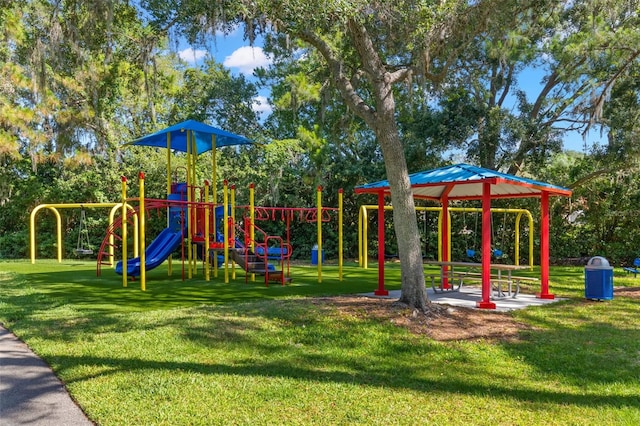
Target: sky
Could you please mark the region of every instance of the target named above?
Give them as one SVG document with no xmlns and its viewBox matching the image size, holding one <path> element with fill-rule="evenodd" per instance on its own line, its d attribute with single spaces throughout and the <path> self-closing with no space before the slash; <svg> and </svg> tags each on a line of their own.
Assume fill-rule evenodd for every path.
<svg viewBox="0 0 640 426">
<path fill-rule="evenodd" d="M 262 42 L 259 37 L 251 47 L 243 36 L 242 31 L 239 29 L 227 35 L 216 34 L 216 41 L 210 50 L 199 48 L 195 49 L 183 44 L 178 53 L 181 58 L 192 66 L 197 66 L 206 57 L 212 55 L 217 62 L 221 63 L 235 75 L 243 75 L 250 81 L 255 81 L 253 74 L 254 69 L 260 67 L 268 67 L 271 62 L 270 58 L 266 55 L 261 46 Z M 585 147 L 602 141 L 605 135 L 601 135 L 598 129 L 589 131 L 585 138 L 577 132 L 570 132 L 564 137 L 563 146 L 565 150 L 584 151 Z M 254 99 L 254 110 L 260 113 L 260 118 L 265 118 L 272 112 L 267 100 L 270 94 L 268 87 L 260 90 L 259 97 Z M 526 91 L 528 86 L 535 93 L 539 92 L 541 73 L 533 70 L 523 76 L 522 86 Z"/>
<path fill-rule="evenodd" d="M 229 69 L 233 75 L 244 75 L 250 81 L 255 81 L 253 74 L 254 69 L 261 67 L 268 67 L 272 60 L 266 55 L 261 46 L 261 38 L 257 39 L 253 46 L 250 46 L 249 42 L 245 40 L 240 29 L 227 35 L 220 34 L 216 34 L 216 43 L 214 43 L 210 50 L 199 48 L 194 48 L 184 44 L 180 49 L 178 53 L 181 58 L 191 66 L 197 66 L 204 59 L 209 56 L 213 56 L 218 63 L 222 63 L 225 67 Z M 260 113 L 260 117 L 264 118 L 270 114 L 271 108 L 267 100 L 269 94 L 269 89 L 261 89 L 258 96 L 254 98 L 253 109 Z"/>
</svg>

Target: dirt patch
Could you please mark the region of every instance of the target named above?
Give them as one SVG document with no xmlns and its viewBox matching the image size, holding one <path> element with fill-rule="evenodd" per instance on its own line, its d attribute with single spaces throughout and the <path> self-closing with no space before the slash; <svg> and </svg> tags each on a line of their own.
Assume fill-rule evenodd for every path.
<svg viewBox="0 0 640 426">
<path fill-rule="evenodd" d="M 636 298 L 640 299 L 640 287 L 614 287 L 614 297 L 617 296 L 625 297 Z"/>
<path fill-rule="evenodd" d="M 348 317 L 367 318 L 383 321 L 389 321 L 398 326 L 406 328 L 412 333 L 427 336 L 438 341 L 477 340 L 511 341 L 518 340 L 520 331 L 530 329 L 529 326 L 515 320 L 510 313 L 481 310 L 432 303 L 430 311 L 426 314 L 412 310 L 405 305 L 391 299 L 380 299 L 365 297 L 330 297 L 314 299 L 314 303 L 321 304 L 330 304 L 336 308 L 340 314 Z"/>
</svg>

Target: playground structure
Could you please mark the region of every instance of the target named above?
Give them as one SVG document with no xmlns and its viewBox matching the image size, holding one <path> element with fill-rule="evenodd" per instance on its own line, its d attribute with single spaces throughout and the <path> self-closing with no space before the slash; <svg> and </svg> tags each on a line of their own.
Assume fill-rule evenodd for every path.
<svg viewBox="0 0 640 426">
<path fill-rule="evenodd" d="M 254 143 L 248 139 L 190 119 L 125 144 L 167 148 L 167 199 L 146 199 L 144 188 L 144 172 L 139 174 L 139 196 L 134 198 L 127 198 L 127 179 L 122 177 L 122 195 L 120 203 L 101 203 L 101 207 L 112 207 L 109 225 L 98 253 L 97 274 L 101 273 L 102 265 L 114 266 L 116 242 L 121 242 L 122 260 L 115 265 L 116 272 L 122 274 L 123 286 L 127 286 L 128 277 L 139 277 L 142 291 L 146 289 L 146 271 L 168 260 L 168 274 L 172 274 L 172 254 L 180 248 L 183 267 L 183 277 L 191 278 L 197 271 L 197 260 L 200 252 L 206 280 L 210 280 L 210 269 L 217 278 L 219 261 L 223 263 L 226 283 L 230 274 L 235 278 L 235 265 L 243 266 L 246 276 L 265 275 L 265 282 L 276 280 L 285 283 L 292 251 L 290 244 L 289 225 L 296 215 L 301 221 L 317 223 L 317 248 L 322 251 L 322 223 L 328 221 L 331 212 L 337 212 L 339 233 L 338 250 L 339 279 L 342 280 L 342 189 L 339 193 L 339 208 L 322 207 L 322 188 L 318 187 L 316 208 L 266 207 L 255 206 L 253 185 L 250 189 L 250 202 L 248 206 L 235 206 L 235 188 L 224 183 L 222 204 L 218 205 L 216 147 Z M 72 208 L 97 207 L 96 203 L 40 205 L 31 214 L 31 261 L 35 263 L 35 217 L 39 209 L 48 208 L 57 216 L 58 238 L 58 261 L 62 262 L 62 237 L 60 216 L 55 208 Z M 204 186 L 196 186 L 196 160 L 199 155 L 211 150 L 212 186 L 206 180 Z M 146 247 L 146 218 L 153 211 L 166 215 L 166 228 Z M 287 223 L 287 242 L 280 236 L 267 235 L 255 222 L 277 216 Z M 172 181 L 171 150 L 186 153 L 186 182 L 179 184 Z M 133 259 L 128 258 L 128 225 L 134 226 Z M 322 262 L 318 262 L 318 282 L 322 282 Z M 280 272 L 270 265 L 268 261 L 279 261 Z M 242 212 L 240 220 L 236 221 L 236 210 Z M 121 212 L 120 218 L 113 219 L 117 209 Z"/>
<path fill-rule="evenodd" d="M 180 247 L 183 257 L 182 279 L 191 278 L 197 273 L 197 258 L 201 258 L 206 281 L 210 280 L 210 270 L 218 277 L 219 262 L 224 265 L 225 283 L 236 278 L 236 265 L 245 270 L 245 281 L 258 275 L 264 275 L 266 285 L 271 281 L 279 281 L 283 284 L 290 278 L 289 260 L 293 251 L 290 242 L 290 225 L 293 220 L 317 224 L 317 245 L 322 248 L 322 224 L 331 221 L 331 213 L 337 213 L 339 232 L 339 278 L 342 279 L 342 191 L 339 192 L 339 208 L 322 207 L 322 187 L 317 188 L 317 207 L 307 208 L 254 206 L 255 191 L 253 183 L 249 189 L 250 201 L 248 205 L 235 205 L 235 187 L 224 183 L 222 205 L 215 205 L 208 200 L 210 186 L 206 180 L 204 187 L 188 186 L 184 183 L 172 184 L 172 192 L 167 199 L 150 199 L 144 197 L 144 173 L 139 174 L 141 195 L 135 198 L 127 198 L 127 178 L 122 178 L 122 201 L 117 203 L 85 203 L 41 204 L 32 211 L 30 232 L 31 250 L 31 262 L 36 263 L 36 217 L 41 210 L 47 209 L 53 212 L 56 219 L 58 262 L 62 262 L 62 220 L 58 209 L 110 208 L 109 223 L 97 255 L 97 275 L 101 274 L 102 266 L 115 267 L 115 272 L 123 276 L 123 286 L 127 286 L 127 277 L 140 277 L 142 290 L 146 288 L 146 271 L 156 267 L 168 259 L 170 276 L 172 272 L 172 254 Z M 146 246 L 147 235 L 146 220 L 154 210 L 159 216 L 167 212 L 168 225 Z M 255 222 L 280 219 L 286 223 L 286 237 L 267 235 Z M 115 263 L 116 249 L 120 248 L 123 260 L 127 258 L 128 237 L 127 226 L 133 226 L 133 258 Z M 209 247 L 210 256 L 198 256 L 199 248 L 202 253 L 202 247 Z M 319 283 L 322 279 L 322 261 L 317 264 Z M 278 262 L 279 271 L 269 262 Z M 240 218 L 236 222 L 236 212 L 240 212 Z M 191 197 L 187 197 L 186 192 L 192 192 Z"/>
<path fill-rule="evenodd" d="M 284 283 L 289 279 L 289 260 L 292 254 L 289 232 L 289 224 L 295 218 L 308 223 L 317 223 L 318 235 L 318 244 L 322 244 L 322 223 L 329 221 L 331 212 L 338 212 L 339 250 L 342 250 L 342 192 L 339 193 L 339 208 L 322 207 L 321 202 L 322 187 L 318 187 L 317 194 L 318 206 L 310 208 L 268 207 L 255 206 L 253 185 L 249 186 L 250 204 L 245 206 L 235 205 L 235 187 L 225 181 L 223 189 L 223 205 L 217 205 L 208 201 L 209 183 L 205 182 L 204 187 L 189 186 L 183 183 L 172 185 L 172 192 L 167 200 L 144 198 L 144 174 L 140 173 L 141 195 L 136 199 L 127 199 L 132 205 L 137 201 L 139 206 L 136 210 L 141 218 L 147 217 L 151 211 L 168 211 L 168 225 L 151 243 L 146 249 L 143 245 L 146 231 L 144 218 L 140 222 L 139 257 L 124 261 L 126 255 L 123 251 L 123 260 L 116 265 L 116 272 L 123 275 L 123 285 L 126 286 L 125 276 L 140 277 L 142 290 L 146 289 L 146 271 L 169 259 L 169 274 L 172 273 L 171 254 L 181 247 L 183 263 L 183 279 L 193 277 L 197 272 L 198 257 L 201 258 L 206 281 L 210 280 L 210 270 L 213 269 L 214 277 L 218 276 L 218 262 L 223 263 L 225 284 L 229 282 L 229 278 L 235 279 L 235 265 L 245 270 L 245 280 L 254 275 L 265 275 L 265 285 L 273 281 Z M 97 274 L 101 274 L 100 265 L 110 263 L 102 260 L 110 256 L 104 251 L 112 237 L 122 242 L 123 249 L 127 244 L 126 221 L 121 220 L 109 229 L 98 254 Z M 286 241 L 280 236 L 269 235 L 256 225 L 256 221 L 273 220 L 279 218 L 287 223 Z M 338 263 L 340 280 L 342 278 L 342 255 L 340 251 Z M 322 262 L 318 266 L 318 282 L 322 281 Z M 242 212 L 240 221 L 236 222 L 235 211 Z M 123 178 L 123 194 L 126 198 L 126 179 Z M 278 262 L 279 270 L 269 262 Z M 197 256 L 206 251 L 210 256 Z M 191 196 L 186 196 L 186 192 L 192 192 Z M 184 201 L 190 197 L 193 201 Z"/>
<path fill-rule="evenodd" d="M 531 269 L 533 268 L 534 228 L 533 218 L 529 210 L 521 209 L 490 208 L 492 213 L 515 214 L 515 227 L 514 260 L 515 265 L 520 265 L 520 224 L 523 216 L 527 217 L 528 233 L 528 262 Z M 368 269 L 368 224 L 369 218 L 368 211 L 372 210 L 377 211 L 380 207 L 376 205 L 361 205 L 359 211 L 358 234 L 358 263 L 361 268 Z M 438 260 L 442 261 L 443 257 L 443 242 L 442 238 L 443 234 L 443 227 L 442 207 L 426 207 L 418 206 L 414 209 L 418 212 L 434 212 L 438 213 Z M 472 213 L 482 213 L 482 209 L 478 208 L 462 207 L 451 207 L 448 209 L 449 217 L 447 221 L 448 227 L 447 233 L 449 242 L 445 245 L 448 247 L 448 259 L 452 258 L 452 252 L 451 212 Z M 383 211 L 392 211 L 394 206 L 386 205 Z M 468 246 L 465 248 L 467 252 L 471 250 Z M 470 232 L 477 233 L 477 228 Z"/>
</svg>

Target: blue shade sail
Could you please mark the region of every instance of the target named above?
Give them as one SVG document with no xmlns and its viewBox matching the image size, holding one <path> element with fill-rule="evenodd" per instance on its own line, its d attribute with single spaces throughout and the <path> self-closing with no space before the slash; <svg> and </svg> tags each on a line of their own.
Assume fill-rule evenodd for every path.
<svg viewBox="0 0 640 426">
<path fill-rule="evenodd" d="M 242 136 L 193 120 L 187 120 L 151 134 L 144 136 L 126 144 L 127 145 L 135 145 L 167 148 L 170 137 L 170 148 L 177 151 L 187 152 L 187 133 L 191 131 L 196 145 L 198 155 L 213 149 L 213 140 L 215 140 L 215 147 L 220 147 L 238 145 L 253 144 L 254 142 Z"/>
</svg>

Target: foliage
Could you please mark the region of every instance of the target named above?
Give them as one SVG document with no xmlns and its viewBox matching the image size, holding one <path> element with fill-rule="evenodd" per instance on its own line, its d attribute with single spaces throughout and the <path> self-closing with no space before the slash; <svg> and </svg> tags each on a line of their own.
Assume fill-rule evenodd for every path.
<svg viewBox="0 0 640 426">
<path fill-rule="evenodd" d="M 637 2 L 442 2 L 437 6 L 429 2 L 402 1 L 398 3 L 330 1 L 320 7 L 296 0 L 273 2 L 184 2 L 178 11 L 173 3 L 157 0 L 138 3 L 30 0 L 26 2 L 4 1 L 0 10 L 0 220 L 0 258 L 27 256 L 29 213 L 39 203 L 118 201 L 121 174 L 130 178 L 130 195 L 136 195 L 138 171 L 146 171 L 148 195 L 165 197 L 165 153 L 160 149 L 120 147 L 122 143 L 183 119 L 196 118 L 260 141 L 258 147 L 224 148 L 217 152 L 219 192 L 224 178 L 236 186 L 239 200 L 247 200 L 247 186 L 255 183 L 258 204 L 314 207 L 316 187 L 323 186 L 323 205 L 336 207 L 339 188 L 345 192 L 345 253 L 356 257 L 358 206 L 375 200 L 353 194 L 352 187 L 388 177 L 380 141 L 388 132 L 378 133 L 344 94 L 346 80 L 337 79 L 321 46 L 334 53 L 360 102 L 380 114 L 371 73 L 359 56 L 355 28 L 365 29 L 387 71 L 396 79 L 389 92 L 396 101 L 393 117 L 409 173 L 463 159 L 569 187 L 575 191 L 571 201 L 552 201 L 552 229 L 558 230 L 551 247 L 553 259 L 578 258 L 600 253 L 622 264 L 639 255 L 640 236 L 636 219 L 638 168 L 638 47 Z M 180 30 L 171 23 L 180 23 L 193 42 L 209 42 L 207 30 L 230 31 L 242 23 L 249 39 L 262 32 L 275 65 L 256 71 L 257 81 L 235 76 L 209 58 L 196 67 L 185 65 L 170 48 Z M 601 125 L 607 142 L 581 154 L 559 152 L 561 136 L 568 130 L 584 130 Z M 45 212 L 38 219 L 38 256 L 54 255 L 54 218 Z M 251 107 L 259 87 L 270 87 L 274 113 L 260 121 Z M 63 212 L 65 253 L 71 253 L 76 243 L 79 211 Z M 295 242 L 304 258 L 316 235 L 312 225 L 295 224 Z M 106 216 L 89 211 L 91 241 L 97 244 L 104 234 Z M 199 183 L 211 175 L 211 157 L 198 158 Z M 540 93 L 525 92 L 525 77 L 542 81 Z M 335 254 L 335 229 L 327 227 L 328 256 Z M 173 163 L 179 176 L 185 157 L 177 154 Z M 389 251 L 395 251 L 393 232 L 388 228 Z M 434 235 L 423 232 L 421 246 Z M 282 224 L 272 224 L 273 232 L 282 232 Z M 536 202 L 529 206 L 538 221 Z"/>
</svg>

